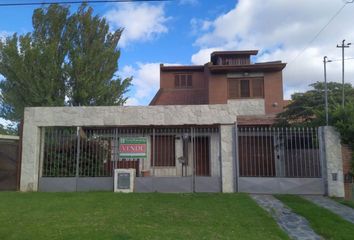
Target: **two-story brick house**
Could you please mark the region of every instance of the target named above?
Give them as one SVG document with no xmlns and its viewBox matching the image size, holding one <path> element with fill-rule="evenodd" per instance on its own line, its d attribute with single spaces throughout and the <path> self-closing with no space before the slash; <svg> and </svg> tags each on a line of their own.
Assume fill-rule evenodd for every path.
<svg viewBox="0 0 354 240">
<path fill-rule="evenodd" d="M 283 90 L 282 71 L 286 65 L 280 61 L 257 63 L 251 63 L 251 56 L 258 54 L 258 50 L 251 50 L 247 51 L 230 51 L 212 52 L 210 62 L 203 65 L 183 66 L 168 66 L 160 65 L 160 88 L 155 96 L 149 105 L 188 105 L 211 104 L 225 104 L 232 101 L 242 99 L 264 99 L 265 116 L 241 116 L 237 119 L 239 124 L 268 125 L 273 123 L 275 115 L 283 110 L 286 101 L 283 100 Z"/>
</svg>

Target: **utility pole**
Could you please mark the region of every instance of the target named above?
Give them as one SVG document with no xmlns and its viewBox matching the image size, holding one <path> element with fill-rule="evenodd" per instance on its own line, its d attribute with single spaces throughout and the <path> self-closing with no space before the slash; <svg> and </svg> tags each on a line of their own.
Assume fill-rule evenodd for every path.
<svg viewBox="0 0 354 240">
<path fill-rule="evenodd" d="M 345 38 L 342 42 L 342 44 L 340 45 L 337 44 L 337 48 L 342 48 L 342 106 L 344 109 L 345 100 L 344 79 L 344 49 L 346 48 L 350 48 L 348 47 L 352 44 L 350 43 L 345 44 Z"/>
<path fill-rule="evenodd" d="M 324 66 L 324 75 L 325 91 L 325 112 L 326 122 L 326 126 L 330 125 L 329 124 L 328 111 L 328 93 L 327 82 L 326 65 L 328 62 L 332 62 L 332 60 L 328 60 L 327 56 L 324 56 L 323 60 Z"/>
</svg>

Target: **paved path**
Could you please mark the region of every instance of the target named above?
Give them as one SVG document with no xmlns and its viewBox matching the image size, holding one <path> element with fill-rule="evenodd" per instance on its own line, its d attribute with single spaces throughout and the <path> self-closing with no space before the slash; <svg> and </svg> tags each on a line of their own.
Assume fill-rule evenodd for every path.
<svg viewBox="0 0 354 240">
<path fill-rule="evenodd" d="M 263 208 L 270 213 L 277 222 L 280 227 L 293 239 L 304 240 L 319 240 L 323 238 L 316 234 L 311 228 L 307 220 L 301 216 L 297 215 L 284 205 L 282 202 L 270 195 L 251 195 L 252 198 Z"/>
<path fill-rule="evenodd" d="M 354 223 L 354 209 L 351 208 L 346 206 L 326 197 L 320 196 L 304 196 L 302 197 L 318 205 L 327 209 L 340 216 L 348 221 L 352 223 Z"/>
</svg>

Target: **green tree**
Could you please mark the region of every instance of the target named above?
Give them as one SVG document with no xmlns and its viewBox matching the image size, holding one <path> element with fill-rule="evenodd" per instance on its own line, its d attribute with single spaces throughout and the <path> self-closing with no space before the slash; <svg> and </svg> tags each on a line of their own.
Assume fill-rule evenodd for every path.
<svg viewBox="0 0 354 240">
<path fill-rule="evenodd" d="M 325 125 L 325 110 L 324 91 L 325 87 L 323 82 L 317 82 L 310 85 L 311 89 L 303 93 L 296 93 L 292 95 L 290 103 L 286 106 L 284 111 L 277 115 L 276 125 L 281 126 L 318 126 Z M 336 110 L 341 103 L 342 95 L 342 84 L 334 82 L 328 82 L 328 97 L 329 109 L 330 113 L 329 115 L 329 119 L 333 124 L 333 116 L 332 112 Z M 345 84 L 346 103 L 354 102 L 354 89 L 351 84 Z"/>
<path fill-rule="evenodd" d="M 118 69 L 118 60 L 120 56 L 120 51 L 117 46 L 123 29 L 113 32 L 109 32 L 109 26 L 105 19 L 93 15 L 93 9 L 86 4 L 82 4 L 75 13 L 71 14 L 68 6 L 53 4 L 45 8 L 40 8 L 35 10 L 32 18 L 33 32 L 22 35 L 15 34 L 0 43 L 0 73 L 4 78 L 0 83 L 0 117 L 18 123 L 23 117 L 24 107 L 45 106 L 88 105 L 92 106 L 109 105 L 121 105 L 128 99 L 124 96 L 131 84 L 131 78 L 122 79 L 114 75 Z"/>
</svg>

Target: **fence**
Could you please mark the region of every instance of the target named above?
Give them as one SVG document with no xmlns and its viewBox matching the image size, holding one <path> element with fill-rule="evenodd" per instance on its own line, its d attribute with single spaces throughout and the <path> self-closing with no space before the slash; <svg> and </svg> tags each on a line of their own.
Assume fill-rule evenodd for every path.
<svg viewBox="0 0 354 240">
<path fill-rule="evenodd" d="M 0 190 L 16 190 L 18 185 L 19 178 L 18 174 L 19 162 L 19 142 L 18 137 L 8 136 L 0 136 Z"/>
<path fill-rule="evenodd" d="M 112 178 L 114 169 L 119 168 L 135 168 L 137 174 L 135 190 L 139 192 L 150 192 L 154 191 L 169 192 L 216 192 L 221 191 L 220 134 L 218 126 L 182 126 L 178 127 L 50 127 L 42 128 L 41 160 L 39 189 L 43 191 L 61 191 L 63 187 L 68 191 L 93 190 L 112 190 L 113 186 Z M 272 128 L 238 127 L 236 131 L 236 152 L 235 171 L 237 191 L 267 193 L 323 193 L 322 168 L 319 153 L 319 142 L 317 129 L 311 128 Z"/>
<path fill-rule="evenodd" d="M 203 127 L 157 127 L 136 128 L 132 127 L 126 128 L 66 127 L 50 127 L 42 128 L 42 149 L 40 173 L 41 178 L 40 185 L 44 189 L 49 189 L 53 184 L 46 185 L 50 178 L 61 181 L 57 178 L 112 178 L 114 168 L 134 168 L 138 178 L 149 178 L 154 177 L 155 185 L 160 185 L 168 189 L 169 178 L 175 186 L 180 180 L 185 182 L 185 191 L 197 191 L 201 187 L 207 192 L 211 177 L 218 187 L 210 187 L 209 191 L 220 191 L 219 181 L 220 177 L 219 146 L 219 128 L 215 126 L 205 126 Z M 153 191 L 151 180 L 137 179 L 137 189 L 143 191 Z M 158 182 L 157 177 L 164 177 L 163 184 Z M 209 178 L 204 184 L 202 178 Z M 133 152 L 126 148 L 134 148 Z"/>
<path fill-rule="evenodd" d="M 237 149 L 239 186 L 241 190 L 249 192 L 268 192 L 272 193 L 277 192 L 284 193 L 311 193 L 317 186 L 318 190 L 315 193 L 323 191 L 322 170 L 319 147 L 318 130 L 314 128 L 284 128 L 238 127 L 236 132 L 237 136 Z"/>
</svg>

